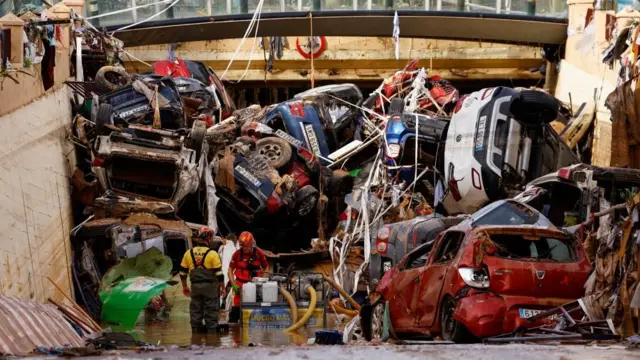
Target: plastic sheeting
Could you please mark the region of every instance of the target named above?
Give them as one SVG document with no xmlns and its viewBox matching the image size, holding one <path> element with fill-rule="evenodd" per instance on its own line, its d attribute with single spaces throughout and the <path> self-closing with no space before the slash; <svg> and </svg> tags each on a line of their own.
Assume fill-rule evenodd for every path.
<svg viewBox="0 0 640 360">
<path fill-rule="evenodd" d="M 39 304 L 33 301 L 25 301 L 10 297 L 0 295 L 0 354 L 22 356 L 29 354 L 39 346 L 50 347 L 58 347 L 69 345 L 76 347 L 84 347 L 84 342 L 64 316 L 55 306 L 48 304 Z"/>
</svg>

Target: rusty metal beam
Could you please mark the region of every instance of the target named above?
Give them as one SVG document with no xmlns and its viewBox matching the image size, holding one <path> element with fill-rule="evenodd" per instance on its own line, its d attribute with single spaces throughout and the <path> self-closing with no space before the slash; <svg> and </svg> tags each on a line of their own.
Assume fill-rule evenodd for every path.
<svg viewBox="0 0 640 360">
<path fill-rule="evenodd" d="M 566 39 L 567 24 L 565 19 L 547 18 L 515 15 L 468 13 L 436 11 L 398 11 L 402 37 L 465 40 L 521 44 L 562 44 Z M 221 39 L 242 38 L 250 22 L 251 14 L 205 17 L 165 20 L 147 23 L 114 34 L 128 47 L 135 46 Z M 323 11 L 313 13 L 313 36 L 346 36 L 391 37 L 393 28 L 393 11 Z M 262 13 L 257 36 L 310 36 L 310 23 L 309 12 Z"/>
</svg>

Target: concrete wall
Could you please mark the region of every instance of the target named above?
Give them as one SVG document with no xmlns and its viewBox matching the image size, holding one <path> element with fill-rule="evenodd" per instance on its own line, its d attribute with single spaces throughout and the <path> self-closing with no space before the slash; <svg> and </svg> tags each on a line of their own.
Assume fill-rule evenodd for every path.
<svg viewBox="0 0 640 360">
<path fill-rule="evenodd" d="M 593 8 L 593 2 L 588 0 L 571 0 L 568 2 L 569 8 L 569 25 L 568 36 L 565 49 L 565 58 L 561 61 L 555 96 L 565 103 L 571 101 L 576 109 L 583 102 L 591 102 L 595 104 L 597 110 L 595 122 L 595 130 L 592 165 L 609 166 L 611 158 L 611 113 L 604 105 L 606 98 L 615 88 L 619 69 L 617 64 L 612 68 L 602 62 L 602 53 L 609 44 L 605 37 L 606 28 L 605 17 L 613 12 L 601 11 L 596 11 L 591 22 L 592 27 L 584 26 L 588 10 Z"/>
<path fill-rule="evenodd" d="M 56 49 L 55 85 L 45 92 L 40 75 L 40 65 L 33 65 L 28 68 L 9 72 L 10 77 L 4 77 L 0 91 L 0 181 L 0 293 L 45 303 L 49 297 L 59 301 L 65 297 L 48 278 L 54 281 L 66 295 L 73 297 L 69 232 L 73 225 L 69 177 L 74 164 L 70 163 L 66 155 L 73 155 L 71 144 L 64 138 L 71 123 L 71 111 L 68 88 L 63 82 L 69 79 L 69 25 L 62 25 L 62 39 Z M 55 9 L 68 19 L 68 9 L 59 3 Z"/>
<path fill-rule="evenodd" d="M 48 92 L 22 108 L 0 117 L 0 161 L 0 246 L 0 293 L 45 302 L 49 297 L 60 300 L 63 296 L 46 277 L 53 279 L 68 295 L 73 294 L 70 269 L 71 255 L 68 233 L 73 226 L 69 181 L 70 167 L 66 157 L 72 149 L 65 139 L 65 132 L 69 125 L 71 117 L 67 86 L 61 86 Z"/>
</svg>

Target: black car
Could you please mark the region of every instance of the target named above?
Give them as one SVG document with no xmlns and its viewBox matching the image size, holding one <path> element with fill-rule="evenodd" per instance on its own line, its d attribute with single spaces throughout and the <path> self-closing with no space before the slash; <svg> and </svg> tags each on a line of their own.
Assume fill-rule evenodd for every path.
<svg viewBox="0 0 640 360">
<path fill-rule="evenodd" d="M 182 99 L 173 79 L 169 77 L 162 77 L 154 75 L 137 76 L 131 84 L 123 87 L 100 97 L 96 108 L 92 116 L 100 133 L 104 127 L 110 125 L 125 127 L 131 124 L 135 124 L 153 126 L 155 109 L 152 101 L 155 97 L 155 88 L 157 87 L 161 129 L 174 130 L 187 128 Z"/>
</svg>

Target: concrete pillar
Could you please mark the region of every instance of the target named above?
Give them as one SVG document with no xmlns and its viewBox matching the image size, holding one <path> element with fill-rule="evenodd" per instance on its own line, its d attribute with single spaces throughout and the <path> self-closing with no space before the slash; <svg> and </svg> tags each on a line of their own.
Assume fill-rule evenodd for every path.
<svg viewBox="0 0 640 360">
<path fill-rule="evenodd" d="M 9 13 L 0 18 L 0 29 L 3 31 L 8 30 L 11 36 L 4 40 L 9 42 L 10 56 L 8 61 L 14 69 L 19 69 L 23 68 L 24 64 L 23 32 L 24 22 L 22 20 L 12 13 Z"/>
<path fill-rule="evenodd" d="M 466 2 L 465 0 L 457 0 L 457 10 L 461 12 L 465 12 Z M 438 10 L 440 10 L 439 8 Z"/>
<path fill-rule="evenodd" d="M 313 0 L 313 10 L 316 11 L 320 11 L 322 7 L 321 2 L 321 0 Z"/>
<path fill-rule="evenodd" d="M 245 14 L 249 13 L 248 12 L 248 0 L 240 0 L 240 13 Z"/>
<path fill-rule="evenodd" d="M 85 2 L 84 0 L 64 0 L 62 3 L 66 5 L 69 8 L 76 14 L 82 15 Z"/>
</svg>

